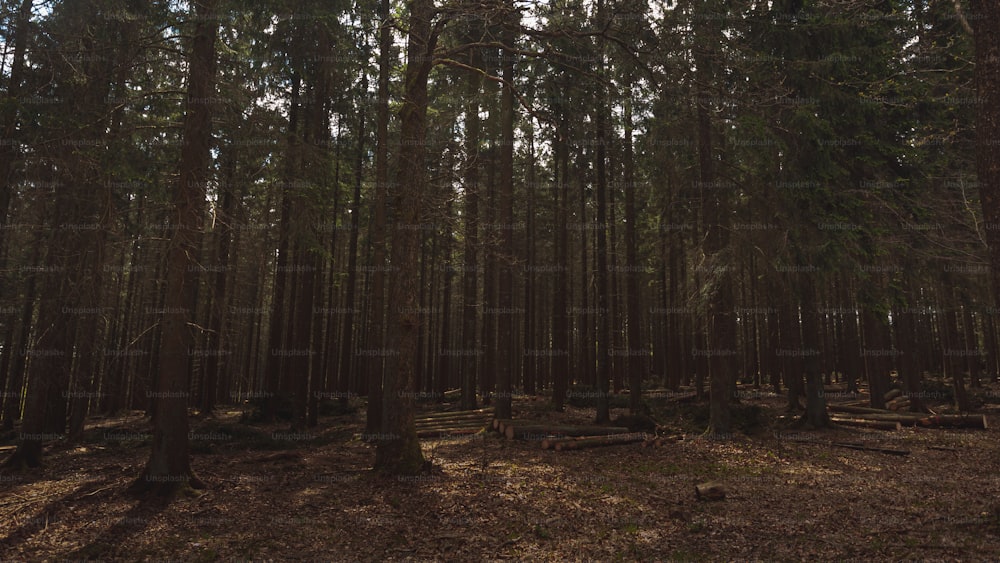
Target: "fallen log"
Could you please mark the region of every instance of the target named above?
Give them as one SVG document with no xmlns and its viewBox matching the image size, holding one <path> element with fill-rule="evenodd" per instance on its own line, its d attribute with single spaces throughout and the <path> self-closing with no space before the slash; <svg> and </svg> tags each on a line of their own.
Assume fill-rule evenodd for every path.
<svg viewBox="0 0 1000 563">
<path fill-rule="evenodd" d="M 475 410 L 438 412 L 423 414 L 414 418 L 418 421 L 431 420 L 445 420 L 452 419 L 473 418 L 471 417 L 486 419 L 490 417 L 494 411 L 492 408 L 484 408 Z"/>
<path fill-rule="evenodd" d="M 886 404 L 887 409 L 895 412 L 908 410 L 911 404 L 909 399 L 904 397 L 900 397 L 892 400 L 887 403 Z"/>
<path fill-rule="evenodd" d="M 503 434 L 507 424 L 514 422 L 510 419 L 493 419 L 493 428 L 499 432 L 499 433 Z"/>
<path fill-rule="evenodd" d="M 453 436 L 469 435 L 473 435 L 483 431 L 485 429 L 481 427 L 472 428 L 468 427 L 464 428 L 436 429 L 422 429 L 417 431 L 418 438 L 424 439 L 445 438 Z"/>
<path fill-rule="evenodd" d="M 487 425 L 481 422 L 471 421 L 469 422 L 459 422 L 446 424 L 424 425 L 417 425 L 416 428 L 419 431 L 424 431 L 447 430 L 455 428 L 461 428 L 465 429 L 469 428 L 482 429 L 486 429 Z"/>
<path fill-rule="evenodd" d="M 501 435 L 506 436 L 507 430 L 508 428 L 512 428 L 514 424 L 515 424 L 513 420 L 505 420 L 500 423 L 498 430 Z"/>
<path fill-rule="evenodd" d="M 559 425 L 553 424 L 523 423 L 516 423 L 512 421 L 505 426 L 503 432 L 507 439 L 542 439 L 548 436 L 570 437 L 591 436 L 602 436 L 616 434 L 625 434 L 629 432 L 628 428 L 622 427 L 588 426 Z"/>
<path fill-rule="evenodd" d="M 901 430 L 902 426 L 899 422 L 874 420 L 870 420 L 858 418 L 850 418 L 830 417 L 833 423 L 845 426 L 860 427 L 883 430 Z"/>
<path fill-rule="evenodd" d="M 963 414 L 955 414 L 953 415 L 928 415 L 923 417 L 920 421 L 929 421 L 929 427 L 943 427 L 954 428 L 977 429 L 988 429 L 987 419 L 985 415 Z"/>
<path fill-rule="evenodd" d="M 829 404 L 827 406 L 829 411 L 834 412 L 840 412 L 854 414 L 895 414 L 884 409 L 878 409 L 867 407 L 857 406 L 853 405 Z"/>
<path fill-rule="evenodd" d="M 589 436 L 566 439 L 556 441 L 553 447 L 556 451 L 573 450 L 596 447 L 627 444 L 641 442 L 646 439 L 647 434 L 643 433 L 624 433 L 599 436 Z"/>
<path fill-rule="evenodd" d="M 927 415 L 919 413 L 907 413 L 887 411 L 879 411 L 870 413 L 857 413 L 851 418 L 879 421 L 897 422 L 906 426 L 920 426 L 930 428 L 951 428 L 984 429 L 988 428 L 985 415 L 960 414 L 944 415 Z"/>
<path fill-rule="evenodd" d="M 892 401 L 903 394 L 902 389 L 894 388 L 885 393 L 883 397 L 886 402 Z"/>
</svg>

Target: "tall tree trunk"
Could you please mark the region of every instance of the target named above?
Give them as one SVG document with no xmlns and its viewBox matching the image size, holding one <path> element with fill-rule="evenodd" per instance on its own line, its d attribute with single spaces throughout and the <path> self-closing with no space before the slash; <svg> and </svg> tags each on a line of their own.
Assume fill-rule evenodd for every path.
<svg viewBox="0 0 1000 563">
<path fill-rule="evenodd" d="M 640 294 L 637 230 L 637 216 L 635 198 L 636 187 L 634 169 L 632 110 L 630 85 L 625 104 L 625 152 L 624 169 L 625 191 L 625 238 L 626 254 L 627 330 L 629 382 L 629 408 L 631 413 L 636 414 L 641 409 L 642 393 L 642 375 L 648 371 L 647 365 L 648 359 L 642 337 L 641 329 Z"/>
<path fill-rule="evenodd" d="M 976 168 L 984 220 L 987 226 L 986 237 L 990 255 L 992 288 L 995 306 L 1000 307 L 1000 152 L 997 148 L 1000 144 L 1000 0 L 971 0 L 970 5 L 971 20 L 974 31 L 975 59 L 975 79 L 978 107 L 976 157 Z"/>
<path fill-rule="evenodd" d="M 607 234 L 608 220 L 606 157 L 606 149 L 605 110 L 603 106 L 604 95 L 598 94 L 599 104 L 595 118 L 596 138 L 595 164 L 597 211 L 596 226 L 597 294 L 596 315 L 598 319 L 598 329 L 596 341 L 597 379 L 597 404 L 596 423 L 601 424 L 610 422 L 610 399 L 611 367 L 610 356 L 612 343 L 611 316 L 609 309 L 609 278 Z"/>
<path fill-rule="evenodd" d="M 375 186 L 374 217 L 371 236 L 373 249 L 372 267 L 373 271 L 369 328 L 367 349 L 379 352 L 366 355 L 366 371 L 368 379 L 368 403 L 366 425 L 369 435 L 381 428 L 382 414 L 383 388 L 385 328 L 384 315 L 386 252 L 386 204 L 388 188 L 388 147 L 390 58 L 392 48 L 391 25 L 389 0 L 379 0 L 379 70 L 377 95 L 375 170 Z"/>
<path fill-rule="evenodd" d="M 732 261 L 728 258 L 729 234 L 728 184 L 716 181 L 710 101 L 703 99 L 697 103 L 697 126 L 698 154 L 702 196 L 702 210 L 705 232 L 703 250 L 708 268 L 706 273 L 708 287 L 708 348 L 703 352 L 709 355 L 710 391 L 710 428 L 713 433 L 726 434 L 730 429 L 729 397 L 730 393 L 730 381 L 735 371 L 736 322 L 735 318 Z M 712 59 L 715 47 L 705 47 L 721 33 L 706 19 L 698 31 L 702 46 L 694 52 L 701 89 L 713 83 L 714 72 Z M 700 96 L 711 96 L 708 92 L 699 90 Z"/>
<path fill-rule="evenodd" d="M 340 361 L 338 383 L 339 400 L 342 405 L 347 405 L 348 392 L 357 386 L 350 383 L 354 380 L 353 371 L 355 320 L 355 297 L 357 281 L 358 259 L 358 243 L 361 208 L 361 191 L 364 175 L 366 124 L 365 104 L 362 104 L 358 114 L 357 151 L 355 165 L 354 189 L 351 210 L 350 236 L 348 254 L 348 268 L 347 283 L 342 323 Z M 361 90 L 367 92 L 368 85 L 367 70 L 362 70 Z"/>
<path fill-rule="evenodd" d="M 434 8 L 433 0 L 413 0 L 410 4 L 409 28 L 403 104 L 401 110 L 401 143 L 398 182 L 392 208 L 397 212 L 391 248 L 391 262 L 396 272 L 390 283 L 389 316 L 391 320 L 393 356 L 384 378 L 382 426 L 376 449 L 376 468 L 398 474 L 416 474 L 424 469 L 424 461 L 414 423 L 413 395 L 417 354 L 417 334 L 420 329 L 420 316 L 416 310 L 418 295 L 417 281 L 419 248 L 419 237 L 412 236 L 413 230 L 419 228 L 426 188 L 425 154 L 427 97 L 427 86 L 436 37 L 431 36 L 431 19 Z"/>
<path fill-rule="evenodd" d="M 230 364 L 231 351 L 224 349 L 225 314 L 227 299 L 227 282 L 230 265 L 230 250 L 232 235 L 232 224 L 236 202 L 235 183 L 237 154 L 234 145 L 230 142 L 224 163 L 224 175 L 220 182 L 221 204 L 215 223 L 217 268 L 214 269 L 214 292 L 209 315 L 208 334 L 208 342 L 206 346 L 206 358 L 200 393 L 199 410 L 201 414 L 209 414 L 214 410 L 217 398 L 219 372 Z"/>
<path fill-rule="evenodd" d="M 180 171 L 174 199 L 176 221 L 167 258 L 166 297 L 162 319 L 162 334 L 159 358 L 159 374 L 155 391 L 156 413 L 151 456 L 142 474 L 132 487 L 134 491 L 156 490 L 169 493 L 186 484 L 198 488 L 204 486 L 191 470 L 188 448 L 188 400 L 187 373 L 191 334 L 188 325 L 191 319 L 190 295 L 193 290 L 190 264 L 197 260 L 211 158 L 212 126 L 211 102 L 214 98 L 215 62 L 215 42 L 218 23 L 215 14 L 216 0 L 196 0 L 191 4 L 196 20 L 191 50 L 186 113 L 184 123 L 184 143 L 181 154 Z"/>
<path fill-rule="evenodd" d="M 298 129 L 298 120 L 300 109 L 299 97 L 300 81 L 298 74 L 293 74 L 288 127 L 288 142 L 281 198 L 281 207 L 279 229 L 279 239 L 271 306 L 265 367 L 265 380 L 262 415 L 265 421 L 274 421 L 281 401 L 282 374 L 284 370 L 286 355 L 283 351 L 286 343 L 286 328 L 287 320 L 286 311 L 289 301 L 285 294 L 289 293 L 289 256 L 292 243 L 290 235 L 294 197 L 291 189 L 292 181 L 298 171 L 297 161 L 299 144 Z"/>
<path fill-rule="evenodd" d="M 498 198 L 498 205 L 500 213 L 501 261 L 499 272 L 497 312 L 497 346 L 498 356 L 495 364 L 497 393 L 495 408 L 496 418 L 510 419 L 511 411 L 514 348 L 513 279 L 512 271 L 515 253 L 513 231 L 514 126 L 515 122 L 513 82 L 514 78 L 514 51 L 501 50 L 501 70 L 505 82 L 502 86 L 500 116 L 501 127 Z M 513 29 L 516 21 L 503 21 L 503 41 L 505 46 L 513 50 L 515 39 Z M 511 18 L 513 13 L 504 15 Z"/>
<path fill-rule="evenodd" d="M 481 89 L 481 78 L 478 72 L 470 72 L 467 76 L 467 96 L 465 112 L 465 142 L 464 213 L 463 284 L 461 379 L 461 408 L 469 410 L 476 408 L 476 391 L 477 375 L 480 364 L 480 350 L 477 337 L 477 313 L 479 309 L 478 283 L 479 269 L 478 255 L 479 249 L 479 155 L 480 133 L 479 100 Z M 469 66 L 479 68 L 481 50 L 473 48 L 469 52 Z M 470 34 L 470 41 L 477 40 L 478 25 L 474 25 Z"/>
<path fill-rule="evenodd" d="M 569 332 L 570 328 L 569 293 L 569 245 L 568 222 L 569 209 L 568 192 L 569 157 L 567 143 L 568 127 L 563 107 L 560 112 L 554 147 L 554 153 L 556 177 L 554 199 L 557 221 L 555 240 L 556 276 L 556 284 L 554 294 L 552 320 L 553 331 L 552 340 L 552 378 L 553 382 L 552 401 L 554 408 L 559 411 L 563 410 L 569 383 Z"/>
</svg>

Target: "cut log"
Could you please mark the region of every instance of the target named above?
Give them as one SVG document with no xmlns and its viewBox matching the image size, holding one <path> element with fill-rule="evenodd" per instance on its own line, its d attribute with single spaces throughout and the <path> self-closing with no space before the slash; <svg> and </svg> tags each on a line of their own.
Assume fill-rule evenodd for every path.
<svg viewBox="0 0 1000 563">
<path fill-rule="evenodd" d="M 588 436 L 569 439 L 559 440 L 555 442 L 554 447 L 555 451 L 573 450 L 605 446 L 620 445 L 641 442 L 647 438 L 647 434 L 643 433 L 624 433 L 599 436 Z"/>
<path fill-rule="evenodd" d="M 550 436 L 568 437 L 591 436 L 601 436 L 615 434 L 624 434 L 630 431 L 624 427 L 582 426 L 513 422 L 504 426 L 503 433 L 507 439 L 525 439 L 530 440 L 535 439 L 540 440 Z"/>
<path fill-rule="evenodd" d="M 884 400 L 887 402 L 891 401 L 902 395 L 903 393 L 901 389 L 895 388 L 890 390 L 884 394 Z"/>
<path fill-rule="evenodd" d="M 831 412 L 840 412 L 854 414 L 895 414 L 884 409 L 877 409 L 866 407 L 852 405 L 828 404 L 828 410 Z"/>
<path fill-rule="evenodd" d="M 926 421 L 929 427 L 943 427 L 954 428 L 977 429 L 988 429 L 987 419 L 985 415 L 966 414 L 955 414 L 953 415 L 929 415 L 921 418 L 921 421 Z"/>
<path fill-rule="evenodd" d="M 493 425 L 495 430 L 502 434 L 504 434 L 506 427 L 514 422 L 513 420 L 509 419 L 494 419 Z"/>
<path fill-rule="evenodd" d="M 908 410 L 911 404 L 909 399 L 904 397 L 898 397 L 890 401 L 886 405 L 887 409 L 895 412 Z"/>
<path fill-rule="evenodd" d="M 988 428 L 985 415 L 960 414 L 946 415 L 927 415 L 916 413 L 915 414 L 887 411 L 880 411 L 873 413 L 856 413 L 852 418 L 881 421 L 897 422 L 905 426 L 920 426 L 930 428 L 953 428 L 984 429 Z"/>
<path fill-rule="evenodd" d="M 695 486 L 696 496 L 697 500 L 724 500 L 727 494 L 727 489 L 723 484 L 716 482 L 706 482 Z"/>
<path fill-rule="evenodd" d="M 831 421 L 837 424 L 845 426 L 869 428 L 883 430 L 899 430 L 903 427 L 899 422 L 875 420 L 870 420 L 858 418 L 851 418 L 831 417 Z"/>
<path fill-rule="evenodd" d="M 469 435 L 473 435 L 483 431 L 484 427 L 468 428 L 432 429 L 428 429 L 418 430 L 417 433 L 418 438 L 424 439 L 445 438 L 453 436 Z"/>
<path fill-rule="evenodd" d="M 415 417 L 416 422 L 430 420 L 441 420 L 471 418 L 478 418 L 486 420 L 492 416 L 494 412 L 492 408 L 463 411 L 455 411 L 428 413 Z"/>
<path fill-rule="evenodd" d="M 425 431 L 448 430 L 455 428 L 461 428 L 466 429 L 473 428 L 477 430 L 488 428 L 486 424 L 482 422 L 472 421 L 467 422 L 458 422 L 429 425 L 417 425 L 416 428 L 419 431 Z"/>
</svg>

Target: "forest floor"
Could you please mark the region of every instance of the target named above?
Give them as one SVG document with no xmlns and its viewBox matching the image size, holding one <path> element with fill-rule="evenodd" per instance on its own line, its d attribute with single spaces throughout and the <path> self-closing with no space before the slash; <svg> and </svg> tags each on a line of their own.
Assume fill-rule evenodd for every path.
<svg viewBox="0 0 1000 563">
<path fill-rule="evenodd" d="M 35 474 L 0 473 L 0 560 L 70 559 L 215 561 L 220 560 L 426 560 L 471 561 L 510 559 L 534 561 L 615 560 L 635 561 L 756 559 L 786 561 L 819 560 L 1000 560 L 1000 405 L 984 404 L 991 430 L 905 429 L 897 432 L 857 429 L 811 432 L 792 429 L 783 414 L 783 398 L 757 390 L 745 393 L 735 415 L 737 433 L 720 439 L 697 434 L 707 416 L 704 405 L 663 403 L 653 411 L 659 423 L 687 435 L 684 440 L 659 448 L 643 448 L 638 444 L 560 452 L 541 450 L 536 442 L 505 441 L 493 434 L 423 442 L 425 455 L 437 469 L 419 477 L 395 478 L 370 472 L 375 450 L 360 440 L 364 412 L 324 418 L 315 432 L 288 434 L 288 424 L 243 424 L 238 411 L 192 421 L 193 467 L 209 488 L 167 503 L 126 497 L 125 488 L 136 477 L 149 454 L 150 428 L 140 416 L 96 421 L 78 445 L 55 444 L 47 453 L 47 467 Z M 556 414 L 541 399 L 515 401 L 515 417 L 590 423 L 594 410 L 572 407 Z M 697 501 L 693 485 L 712 479 L 728 487 L 728 498 L 720 501 Z M 909 450 L 907 457 L 829 447 L 830 440 Z"/>
</svg>

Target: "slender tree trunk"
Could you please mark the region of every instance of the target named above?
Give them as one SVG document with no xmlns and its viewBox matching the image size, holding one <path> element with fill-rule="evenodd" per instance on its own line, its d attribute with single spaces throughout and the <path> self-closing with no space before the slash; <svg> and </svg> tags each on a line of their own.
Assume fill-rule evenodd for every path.
<svg viewBox="0 0 1000 563">
<path fill-rule="evenodd" d="M 632 110 L 630 87 L 625 103 L 625 146 L 624 176 L 625 184 L 625 229 L 627 297 L 627 328 L 629 383 L 630 396 L 629 401 L 630 413 L 637 414 L 641 408 L 642 394 L 642 375 L 647 372 L 648 358 L 645 354 L 645 347 L 642 341 L 640 304 L 641 300 L 640 289 L 637 232 L 637 215 L 635 199 L 636 186 L 634 168 Z"/>
<path fill-rule="evenodd" d="M 888 372 L 886 365 L 887 344 L 884 338 L 886 320 L 869 306 L 864 308 L 862 312 L 862 317 L 865 346 L 863 352 L 868 377 L 871 407 L 876 408 L 885 408 L 884 396 L 889 389 Z"/>
<path fill-rule="evenodd" d="M 495 406 L 496 418 L 510 419 L 513 382 L 514 346 L 513 281 L 512 269 L 515 254 L 513 232 L 514 126 L 515 122 L 514 95 L 511 85 L 514 79 L 514 54 L 501 49 L 501 68 L 505 83 L 502 88 L 500 115 L 501 128 L 498 199 L 500 214 L 501 264 L 499 269 L 497 327 L 497 344 L 496 379 L 497 393 Z M 513 29 L 516 22 L 504 21 L 503 43 L 510 48 L 514 47 L 515 39 Z"/>
<path fill-rule="evenodd" d="M 554 148 L 556 179 L 555 185 L 554 202 L 557 218 L 554 253 L 556 258 L 556 280 L 553 304 L 552 323 L 553 328 L 552 343 L 553 386 L 552 401 L 554 408 L 559 411 L 563 411 L 569 382 L 569 332 L 570 328 L 569 293 L 569 246 L 568 217 L 569 213 L 568 186 L 569 157 L 567 143 L 568 130 L 564 108 L 560 108 L 560 113 Z"/>
<path fill-rule="evenodd" d="M 386 204 L 388 188 L 388 145 L 390 60 L 392 44 L 389 0 L 379 0 L 379 70 L 377 96 L 375 169 L 375 185 L 374 218 L 371 236 L 373 249 L 372 269 L 373 273 L 370 322 L 367 343 L 368 349 L 376 351 L 367 355 L 366 368 L 368 380 L 368 402 L 366 426 L 370 435 L 381 428 L 382 417 L 383 389 L 385 326 L 384 320 L 386 237 Z"/>
<path fill-rule="evenodd" d="M 190 57 L 187 108 L 184 124 L 184 143 L 181 154 L 180 171 L 174 202 L 176 221 L 167 258 L 166 297 L 162 322 L 163 326 L 159 362 L 160 369 L 154 399 L 157 405 L 151 456 L 142 474 L 132 487 L 134 491 L 155 490 L 162 492 L 173 491 L 186 484 L 196 488 L 204 486 L 191 470 L 188 449 L 188 392 L 186 375 L 191 336 L 188 324 L 191 319 L 190 302 L 191 284 L 196 280 L 190 274 L 190 266 L 197 259 L 205 204 L 205 195 L 211 159 L 212 125 L 212 108 L 215 74 L 215 42 L 218 22 L 215 17 L 216 0 L 197 0 L 191 4 L 196 20 Z"/>
<path fill-rule="evenodd" d="M 201 414 L 209 414 L 214 410 L 218 393 L 219 372 L 230 364 L 231 351 L 224 349 L 225 311 L 227 300 L 227 281 L 231 262 L 230 257 L 230 247 L 232 235 L 232 222 L 234 218 L 235 197 L 235 173 L 237 157 L 235 147 L 230 143 L 224 163 L 224 176 L 220 182 L 221 200 L 221 208 L 216 219 L 215 231 L 217 244 L 216 255 L 217 267 L 214 272 L 214 293 L 210 309 L 204 371 L 200 393 L 200 401 L 199 410 Z"/>
<path fill-rule="evenodd" d="M 479 265 L 478 259 L 479 245 L 479 154 L 480 132 L 479 99 L 481 88 L 481 76 L 475 72 L 469 72 L 467 78 L 467 95 L 465 115 L 465 148 L 464 207 L 463 287 L 461 376 L 462 380 L 461 409 L 471 410 L 477 407 L 476 392 L 477 375 L 480 365 L 480 349 L 477 336 L 479 302 L 478 287 Z M 479 68 L 480 49 L 469 49 L 469 66 Z M 470 39 L 475 42 L 479 26 L 473 26 Z"/>
<path fill-rule="evenodd" d="M 598 321 L 598 329 L 596 341 L 597 379 L 597 406 L 596 423 L 602 424 L 610 421 L 610 401 L 611 365 L 610 358 L 612 337 L 611 328 L 611 315 L 609 309 L 609 276 L 607 235 L 608 219 L 606 157 L 605 109 L 599 105 L 595 120 L 596 138 L 595 164 L 597 209 L 596 226 L 597 294 L 596 313 Z M 598 94 L 599 104 L 603 103 L 605 96 Z"/>
<path fill-rule="evenodd" d="M 451 341 L 451 312 L 452 290 L 454 274 L 452 266 L 454 254 L 452 249 L 454 241 L 450 229 L 444 229 L 442 254 L 444 258 L 443 287 L 440 340 L 438 346 L 438 367 L 435 372 L 436 378 L 436 396 L 439 401 L 443 401 L 451 379 L 451 360 L 453 356 Z M 446 207 L 445 215 L 450 224 L 452 220 L 452 198 L 449 192 Z"/>
<path fill-rule="evenodd" d="M 799 398 L 802 394 L 802 376 L 804 370 L 802 364 L 802 344 L 799 321 L 799 313 L 797 304 L 787 295 L 783 297 L 779 312 L 780 347 L 776 355 L 782 358 L 782 370 L 787 391 L 787 410 L 792 411 L 797 411 L 801 409 Z"/>
<path fill-rule="evenodd" d="M 348 254 L 348 269 L 346 293 L 344 304 L 344 314 L 342 320 L 340 362 L 338 382 L 339 402 L 346 406 L 349 391 L 357 386 L 350 383 L 354 380 L 353 371 L 355 319 L 355 297 L 357 281 L 358 259 L 358 243 L 361 209 L 361 191 L 364 175 L 366 124 L 365 105 L 362 104 L 358 114 L 357 154 L 355 164 L 354 190 L 351 208 L 350 236 Z M 363 69 L 361 82 L 363 91 L 367 91 L 368 86 L 367 71 Z"/>
<path fill-rule="evenodd" d="M 286 355 L 283 351 L 286 343 L 286 310 L 291 300 L 286 295 L 291 284 L 289 280 L 289 256 L 292 242 L 290 238 L 294 197 L 291 190 L 292 180 L 298 172 L 297 157 L 299 143 L 298 130 L 300 77 L 293 73 L 288 130 L 288 143 L 285 166 L 285 176 L 281 199 L 281 209 L 279 229 L 279 240 L 271 305 L 265 368 L 265 384 L 262 413 L 265 421 L 274 421 L 279 407 Z"/>
</svg>

